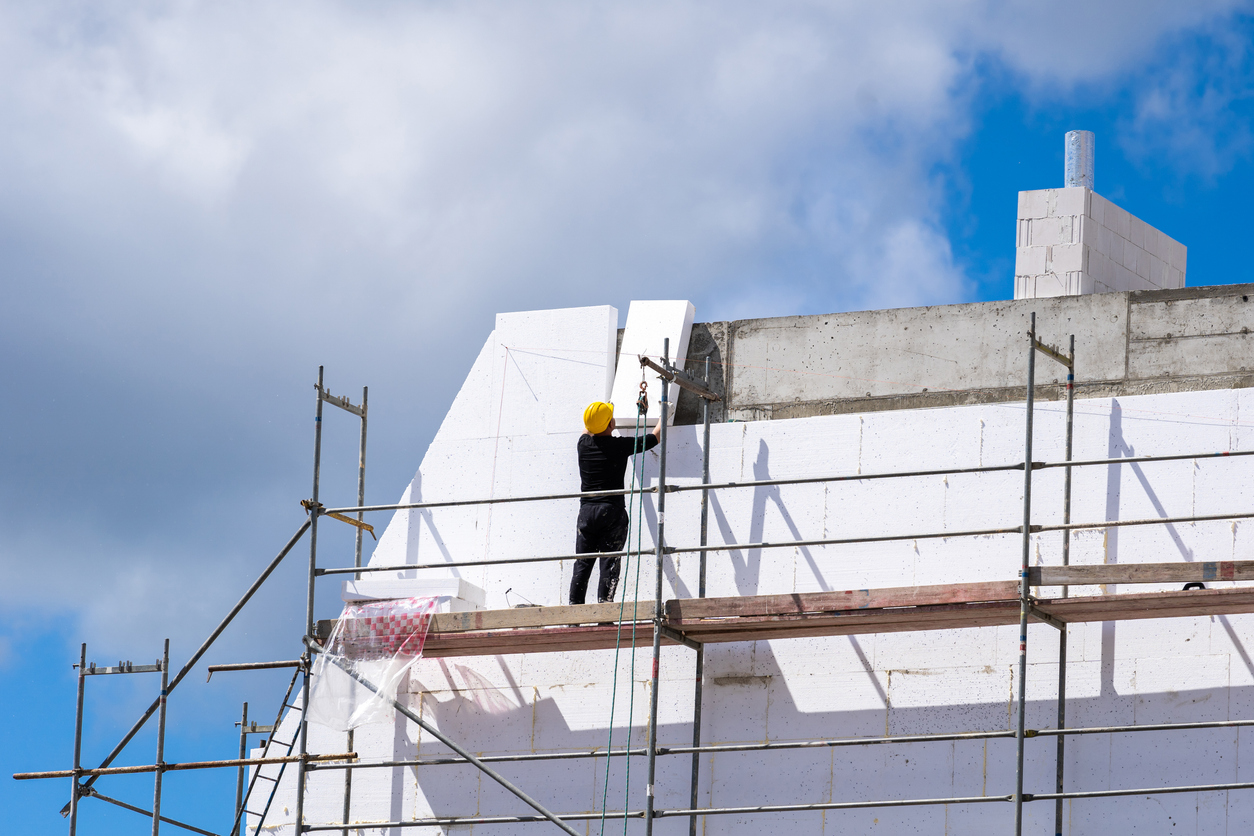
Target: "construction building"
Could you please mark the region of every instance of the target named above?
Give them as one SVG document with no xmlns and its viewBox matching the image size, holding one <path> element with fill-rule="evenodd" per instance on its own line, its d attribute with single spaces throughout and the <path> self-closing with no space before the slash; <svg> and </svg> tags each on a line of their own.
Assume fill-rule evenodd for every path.
<svg viewBox="0 0 1254 836">
<path fill-rule="evenodd" d="M 1254 676 L 1254 457 L 1253 284 L 1184 288 L 1185 247 L 1092 192 L 1091 137 L 1070 138 L 1066 187 L 1020 194 L 1014 301 L 705 323 L 687 302 L 633 302 L 623 330 L 611 306 L 500 314 L 407 491 L 392 505 L 325 508 L 312 496 L 310 520 L 277 557 L 311 542 L 309 584 L 338 584 L 347 605 L 435 598 L 421 658 L 402 671 L 381 711 L 356 711 L 397 667 L 391 658 L 298 670 L 286 708 L 241 790 L 243 833 L 653 833 L 1238 833 L 1254 831 Z M 585 405 L 613 399 L 620 435 L 663 420 L 666 438 L 628 479 L 633 523 L 617 602 L 565 607 L 580 483 L 574 455 Z M 368 556 L 317 551 L 316 528 L 379 514 L 380 541 Z M 313 591 L 299 590 L 310 601 L 306 643 L 315 660 L 334 631 L 337 612 L 313 612 Z M 317 401 L 365 413 L 364 406 L 330 396 L 320 378 Z M 652 402 L 642 418 L 634 405 L 642 381 Z"/>
</svg>

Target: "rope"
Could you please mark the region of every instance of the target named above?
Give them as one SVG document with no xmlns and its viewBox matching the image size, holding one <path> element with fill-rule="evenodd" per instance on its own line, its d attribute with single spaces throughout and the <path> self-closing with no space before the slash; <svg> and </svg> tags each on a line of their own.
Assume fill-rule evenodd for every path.
<svg viewBox="0 0 1254 836">
<path fill-rule="evenodd" d="M 638 609 L 641 569 L 643 562 L 642 537 L 644 526 L 643 510 L 644 496 L 642 490 L 635 493 L 636 501 L 636 573 L 633 594 L 633 628 L 631 646 L 629 706 L 629 727 L 634 714 L 634 694 L 636 647 L 636 624 L 638 620 Z M 631 757 L 627 754 L 626 759 L 623 809 L 627 811 L 630 794 Z M 644 394 L 644 372 L 642 368 L 641 407 L 638 411 L 636 445 L 640 445 L 640 436 L 639 429 L 640 419 L 647 411 L 647 399 Z M 640 470 L 639 485 L 643 489 L 644 459 L 642 452 L 637 455 Z M 636 459 L 632 461 L 632 480 L 633 488 L 637 484 L 636 471 Z M 623 832 L 625 836 L 627 832 L 627 817 L 623 816 Z M 627 746 L 630 748 L 630 735 Z"/>
<path fill-rule="evenodd" d="M 633 595 L 633 609 L 629 687 L 628 734 L 627 748 L 630 749 L 630 729 L 634 711 L 634 682 L 636 647 L 636 622 L 638 606 L 643 520 L 643 492 L 638 489 L 637 470 L 637 458 L 640 470 L 639 487 L 643 487 L 644 457 L 633 451 L 631 480 L 628 496 L 636 506 L 634 515 L 629 513 L 628 546 L 624 569 L 629 569 L 631 554 L 631 525 L 635 525 L 637 536 L 637 564 L 635 588 Z M 604 836 L 605 822 L 608 799 L 608 789 L 612 747 L 623 620 L 626 598 L 624 584 L 617 627 L 613 670 L 608 740 L 600 824 L 600 835 Z M 641 393 L 637 402 L 638 408 L 633 436 L 634 442 L 633 450 L 638 450 L 641 444 L 642 418 L 647 410 L 646 384 L 642 367 Z M 626 769 L 624 795 L 624 811 L 629 793 L 631 756 L 626 757 Z M 627 820 L 624 816 L 624 835 L 626 831 Z"/>
</svg>

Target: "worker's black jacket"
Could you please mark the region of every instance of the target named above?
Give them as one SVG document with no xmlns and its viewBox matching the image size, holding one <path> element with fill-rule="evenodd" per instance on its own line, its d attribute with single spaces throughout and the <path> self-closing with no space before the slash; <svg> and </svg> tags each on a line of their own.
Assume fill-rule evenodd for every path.
<svg viewBox="0 0 1254 836">
<path fill-rule="evenodd" d="M 659 442 L 652 433 L 647 433 L 640 440 L 604 435 L 582 434 L 577 444 L 582 491 L 622 490 L 625 486 L 625 472 L 628 459 L 636 453 L 649 450 Z M 604 503 L 625 507 L 623 495 L 604 497 L 581 497 L 581 504 Z"/>
</svg>

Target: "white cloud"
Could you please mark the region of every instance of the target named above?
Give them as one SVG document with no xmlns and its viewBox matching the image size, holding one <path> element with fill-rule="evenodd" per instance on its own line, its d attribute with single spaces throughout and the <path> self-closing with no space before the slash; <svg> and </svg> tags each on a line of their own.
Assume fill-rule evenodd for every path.
<svg viewBox="0 0 1254 836">
<path fill-rule="evenodd" d="M 956 3 L 633 4 L 394 4 L 365 8 L 345 4 L 188 4 L 175 7 L 36 5 L 8 7 L 7 128 L 21 133 L 1 171 L 11 200 L 31 201 L 71 237 L 92 237 L 109 206 L 106 269 L 143 252 L 156 263 L 102 278 L 87 295 L 108 293 L 159 318 L 177 317 L 181 292 L 154 294 L 153 274 L 191 256 L 200 281 L 213 281 L 223 292 L 196 296 L 198 310 L 232 320 L 239 290 L 265 310 L 318 288 L 355 286 L 336 300 L 344 314 L 357 319 L 376 317 L 380 301 L 435 328 L 494 297 L 509 305 L 554 303 L 603 278 L 647 296 L 668 288 L 711 303 L 764 278 L 789 284 L 788 264 L 825 254 L 815 269 L 828 279 L 796 295 L 807 311 L 882 304 L 848 268 L 884 251 L 903 227 L 928 231 L 915 241 L 932 264 L 950 262 L 936 190 L 927 173 L 966 133 L 965 101 L 958 93 L 975 54 L 995 55 L 1039 84 L 1102 80 L 1144 57 L 1165 33 L 1213 19 L 1233 4 Z M 153 216 L 178 239 L 178 252 L 152 252 Z M 927 283 L 896 287 L 901 305 L 936 298 Z M 834 203 L 842 208 L 816 224 L 814 214 Z"/>
<path fill-rule="evenodd" d="M 1144 79 L 1136 95 L 1135 106 L 1121 126 L 1120 147 L 1132 160 L 1142 164 L 1158 160 L 1170 160 L 1170 169 L 1181 175 L 1194 175 L 1210 180 L 1228 172 L 1240 159 L 1248 156 L 1254 144 L 1248 121 L 1251 100 L 1254 96 L 1251 69 L 1254 59 L 1250 43 L 1227 32 L 1213 32 L 1204 40 L 1206 50 L 1187 53 L 1153 68 Z"/>
<path fill-rule="evenodd" d="M 1002 61 L 1032 90 L 1121 83 L 1162 41 L 1188 27 L 1217 25 L 1238 3 L 835 2 L 427 3 L 348 4 L 320 2 L 138 4 L 10 3 L 0 8 L 0 237 L 6 304 L 0 307 L 0 343 L 57 373 L 82 366 L 214 408 L 213 424 L 163 427 L 170 434 L 257 422 L 256 399 L 222 397 L 218 388 L 231 377 L 272 385 L 328 355 L 398 389 L 446 383 L 467 367 L 497 311 L 686 295 L 705 319 L 965 301 L 971 287 L 944 234 L 944 198 L 932 172 L 968 133 L 973 69 L 983 56 Z M 196 562 L 163 563 L 159 556 L 183 545 L 171 523 L 126 571 L 109 573 L 67 546 L 56 556 L 91 570 L 65 576 L 76 590 L 162 602 L 182 585 L 203 587 L 205 613 L 234 601 L 236 584 L 217 586 Z M 1146 132 L 1219 107 L 1169 75 L 1142 94 L 1137 124 Z M 223 502 L 239 498 L 228 466 L 247 455 L 214 438 L 227 463 L 200 489 Z M 6 543 L 6 565 L 37 549 L 38 538 L 18 534 Z M 93 599 L 80 609 L 101 630 L 109 614 Z M 128 541 L 110 541 L 104 553 L 122 561 Z M 419 412 L 411 392 L 391 405 Z M 92 543 L 91 526 L 68 542 Z"/>
</svg>

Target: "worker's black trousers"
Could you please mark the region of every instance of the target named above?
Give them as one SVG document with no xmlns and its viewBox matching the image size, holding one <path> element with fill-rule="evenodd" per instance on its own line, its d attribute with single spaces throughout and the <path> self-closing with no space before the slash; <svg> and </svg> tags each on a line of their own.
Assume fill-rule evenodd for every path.
<svg viewBox="0 0 1254 836">
<path fill-rule="evenodd" d="M 598 502 L 581 504 L 578 518 L 575 550 L 577 554 L 592 554 L 602 552 L 613 552 L 622 550 L 628 536 L 629 518 L 625 508 L 618 505 Z M 620 573 L 620 557 L 600 557 L 600 572 L 598 588 L 598 602 L 606 602 L 614 600 Z M 575 561 L 569 596 L 569 604 L 585 604 L 587 588 L 595 558 L 582 558 Z"/>
</svg>

